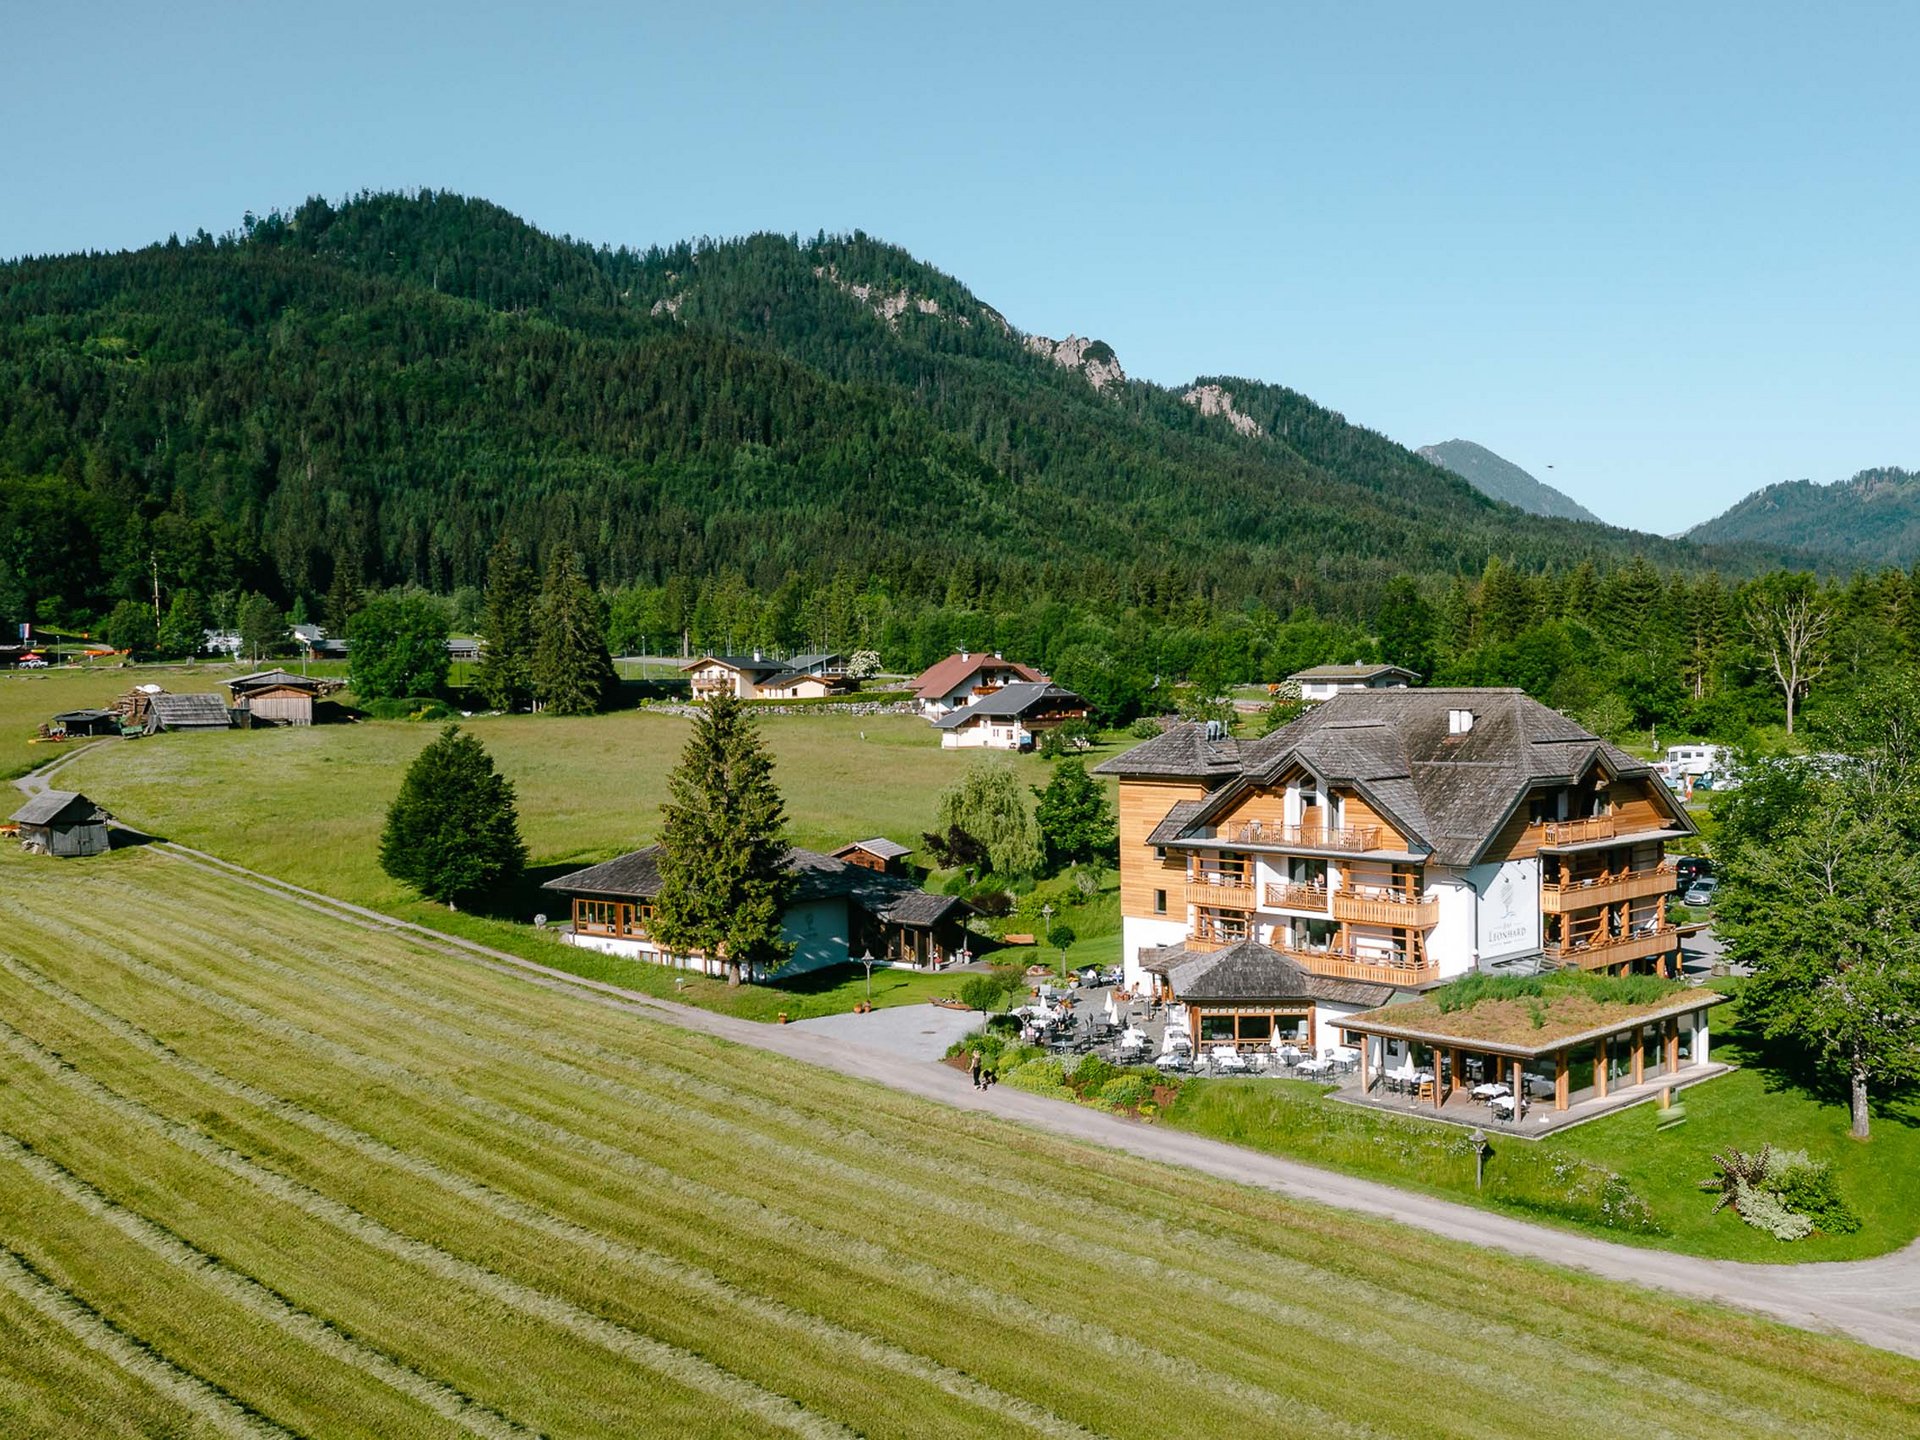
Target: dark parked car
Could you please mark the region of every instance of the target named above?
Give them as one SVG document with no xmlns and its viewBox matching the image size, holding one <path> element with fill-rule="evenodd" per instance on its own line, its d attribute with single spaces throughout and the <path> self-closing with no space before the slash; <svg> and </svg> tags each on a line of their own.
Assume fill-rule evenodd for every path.
<svg viewBox="0 0 1920 1440">
<path fill-rule="evenodd" d="M 1706 857 L 1683 856 L 1676 858 L 1676 891 L 1683 894 L 1700 880 L 1713 875 L 1714 867 L 1712 861 Z"/>
</svg>

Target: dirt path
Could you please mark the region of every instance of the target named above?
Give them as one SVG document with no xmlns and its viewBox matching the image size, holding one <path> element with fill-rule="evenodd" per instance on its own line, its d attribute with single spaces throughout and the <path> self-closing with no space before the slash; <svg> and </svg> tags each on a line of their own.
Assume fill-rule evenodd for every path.
<svg viewBox="0 0 1920 1440">
<path fill-rule="evenodd" d="M 1864 1261 L 1771 1266 L 1714 1260 L 1619 1244 L 1540 1225 L 1179 1131 L 1001 1087 L 982 1093 L 971 1088 L 963 1073 L 936 1063 L 908 1059 L 839 1035 L 743 1020 L 637 994 L 289 884 L 176 843 L 159 847 L 184 861 L 367 928 L 403 932 L 444 953 L 606 1005 L 871 1081 L 954 1108 L 982 1111 L 1041 1130 L 1333 1207 L 1392 1219 L 1431 1233 L 1680 1295 L 1739 1306 L 1806 1328 L 1840 1332 L 1877 1347 L 1920 1358 L 1920 1241 L 1890 1256 Z"/>
</svg>

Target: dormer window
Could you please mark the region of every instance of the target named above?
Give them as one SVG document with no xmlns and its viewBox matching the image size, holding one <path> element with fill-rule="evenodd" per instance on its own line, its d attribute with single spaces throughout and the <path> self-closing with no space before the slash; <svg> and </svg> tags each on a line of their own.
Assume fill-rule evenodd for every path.
<svg viewBox="0 0 1920 1440">
<path fill-rule="evenodd" d="M 1475 715 L 1470 709 L 1458 708 L 1448 710 L 1448 732 L 1450 736 L 1466 735 L 1473 727 Z"/>
</svg>

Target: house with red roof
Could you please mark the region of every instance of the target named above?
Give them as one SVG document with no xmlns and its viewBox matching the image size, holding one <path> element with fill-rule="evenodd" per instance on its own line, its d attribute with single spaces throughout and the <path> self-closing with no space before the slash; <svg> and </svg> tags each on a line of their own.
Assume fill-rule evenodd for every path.
<svg viewBox="0 0 1920 1440">
<path fill-rule="evenodd" d="M 938 662 L 919 676 L 913 683 L 914 699 L 922 714 L 931 721 L 936 722 L 1009 684 L 1020 683 L 1046 683 L 1049 677 L 1030 666 L 1007 661 L 1000 652 L 977 652 L 961 651 Z"/>
</svg>

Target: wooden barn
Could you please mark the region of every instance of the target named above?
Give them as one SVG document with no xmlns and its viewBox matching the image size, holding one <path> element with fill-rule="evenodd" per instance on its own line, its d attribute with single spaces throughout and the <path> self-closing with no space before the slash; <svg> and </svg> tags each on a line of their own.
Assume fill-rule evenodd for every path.
<svg viewBox="0 0 1920 1440">
<path fill-rule="evenodd" d="M 148 733 L 171 731 L 232 728 L 233 721 L 226 704 L 220 696 L 212 693 L 182 694 L 162 692 L 146 695 L 144 724 Z"/>
<path fill-rule="evenodd" d="M 108 828 L 109 814 L 78 792 L 50 790 L 34 796 L 10 818 L 17 826 L 23 847 L 32 852 L 62 857 L 87 856 L 106 852 L 110 847 Z"/>
<path fill-rule="evenodd" d="M 313 725 L 315 701 L 330 688 L 323 680 L 294 675 L 283 669 L 274 669 L 236 678 L 228 682 L 234 711 L 246 715 L 245 723 L 302 726 Z"/>
</svg>

